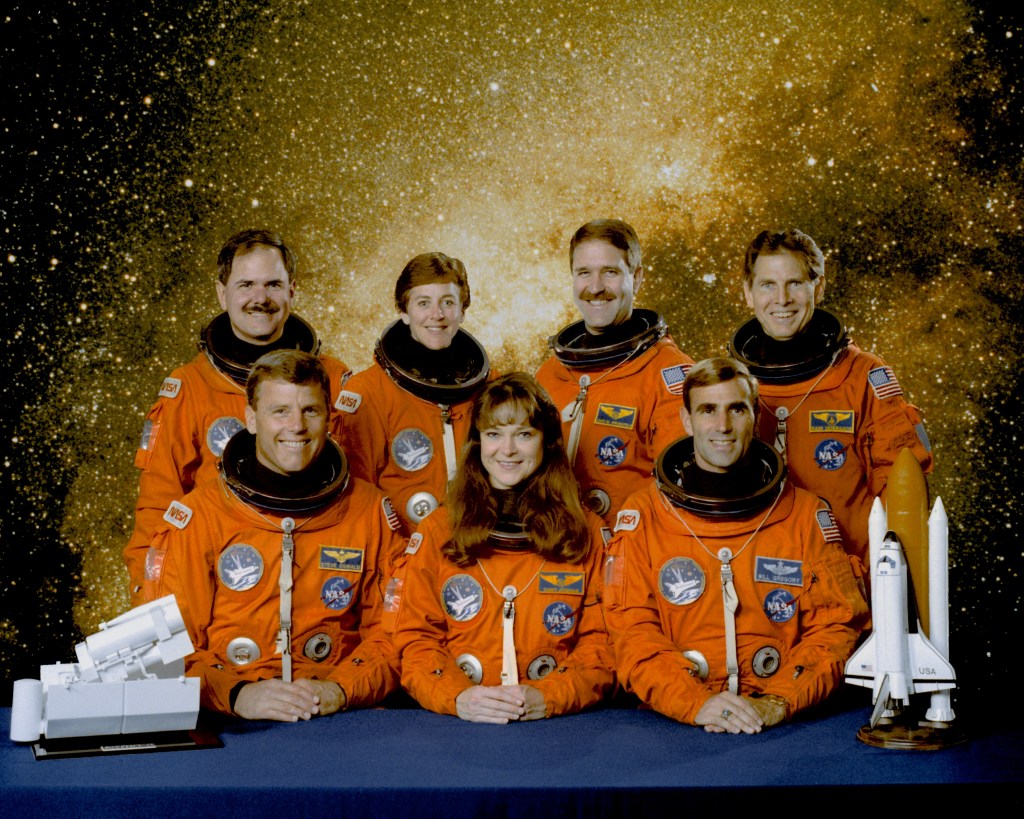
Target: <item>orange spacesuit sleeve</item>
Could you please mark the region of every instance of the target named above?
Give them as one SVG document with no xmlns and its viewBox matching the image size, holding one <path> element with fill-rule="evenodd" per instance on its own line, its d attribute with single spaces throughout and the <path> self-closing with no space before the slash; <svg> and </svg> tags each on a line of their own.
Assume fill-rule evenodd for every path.
<svg viewBox="0 0 1024 819">
<path fill-rule="evenodd" d="M 649 431 L 650 439 L 646 442 L 652 461 L 674 440 L 687 434 L 682 422 L 683 401 L 681 392 L 673 393 L 667 388 L 663 374 L 664 369 L 680 366 L 687 369 L 695 363 L 689 356 L 679 350 L 671 340 L 661 342 L 666 345 L 653 363 L 644 369 L 645 377 L 651 380 L 647 386 L 649 393 L 654 396 L 654 404 L 649 423 Z"/>
<path fill-rule="evenodd" d="M 148 559 L 152 567 L 147 585 L 154 599 L 170 594 L 175 596 L 195 650 L 186 660 L 186 676 L 200 678 L 200 702 L 203 707 L 231 715 L 230 695 L 232 688 L 240 682 L 259 679 L 259 675 L 250 677 L 256 668 L 246 667 L 247 676 L 241 676 L 235 669 L 225 670 L 216 656 L 207 650 L 207 627 L 211 621 L 215 588 L 212 574 L 214 557 L 212 549 L 202 545 L 212 543 L 212 538 L 204 537 L 199 524 L 194 522 L 182 529 L 168 527 L 159 532 L 153 541 Z"/>
<path fill-rule="evenodd" d="M 375 486 L 379 486 L 379 479 L 387 464 L 389 455 L 388 425 L 388 397 L 392 391 L 377 387 L 381 379 L 387 377 L 376 363 L 347 380 L 345 391 L 348 401 L 335 413 L 340 443 L 347 457 L 351 474 L 364 480 Z"/>
<path fill-rule="evenodd" d="M 933 459 L 923 421 L 919 409 L 907 402 L 892 370 L 875 357 L 876 365 L 867 376 L 857 375 L 869 382 L 859 385 L 862 392 L 862 431 L 857 443 L 861 450 L 859 455 L 865 466 L 870 498 L 883 494 L 892 467 L 900 451 L 904 448 L 910 449 L 926 474 L 933 469 Z M 880 383 L 872 387 L 872 380 Z"/>
</svg>

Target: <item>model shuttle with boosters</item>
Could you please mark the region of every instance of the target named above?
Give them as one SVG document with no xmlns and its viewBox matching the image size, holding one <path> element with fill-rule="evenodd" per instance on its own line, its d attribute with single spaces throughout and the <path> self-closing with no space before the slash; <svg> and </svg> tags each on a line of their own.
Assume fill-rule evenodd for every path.
<svg viewBox="0 0 1024 819">
<path fill-rule="evenodd" d="M 954 718 L 949 691 L 956 687 L 955 672 L 949 661 L 948 568 L 948 521 L 941 499 L 937 499 L 929 515 L 927 504 L 927 486 L 921 467 L 908 448 L 899 454 L 888 479 L 886 509 L 876 497 L 869 519 L 869 538 L 873 632 L 849 659 L 844 677 L 850 684 L 871 688 L 874 706 L 869 725 L 862 729 L 860 738 L 868 743 L 912 747 L 945 744 L 931 731 L 927 740 L 921 738 L 921 731 L 948 729 Z M 931 702 L 922 724 L 905 730 L 894 743 L 871 736 L 881 721 L 890 725 L 908 717 L 912 694 L 931 693 Z"/>
<path fill-rule="evenodd" d="M 59 663 L 40 667 L 40 680 L 24 679 L 14 683 L 10 737 L 17 742 L 34 742 L 44 735 L 47 739 L 155 732 L 194 730 L 199 713 L 200 679 L 184 677 L 184 660 L 194 649 L 173 594 L 129 611 L 100 626 L 101 630 L 76 646 L 77 663 Z"/>
</svg>

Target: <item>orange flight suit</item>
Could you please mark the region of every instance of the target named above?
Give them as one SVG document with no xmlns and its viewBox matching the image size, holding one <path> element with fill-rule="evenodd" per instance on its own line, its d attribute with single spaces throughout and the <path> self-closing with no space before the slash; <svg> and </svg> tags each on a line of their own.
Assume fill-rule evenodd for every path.
<svg viewBox="0 0 1024 819">
<path fill-rule="evenodd" d="M 519 683 L 536 687 L 545 697 L 548 716 L 572 713 L 600 701 L 614 686 L 613 658 L 600 604 L 600 578 L 603 548 L 599 519 L 591 515 L 591 549 L 579 565 L 544 559 L 534 552 L 497 547 L 482 560 L 463 568 L 448 560 L 439 549 L 450 537 L 450 523 L 443 507 L 421 522 L 390 585 L 386 607 L 396 623 L 393 639 L 401 659 L 402 684 L 422 706 L 438 713 L 457 715 L 455 697 L 474 684 L 456 661 L 465 654 L 476 658 L 482 669 L 481 685 L 500 686 L 503 649 L 503 598 L 499 591 L 511 583 L 519 592 L 515 600 L 514 633 Z M 531 664 L 547 671 L 538 679 L 530 679 Z"/>
<path fill-rule="evenodd" d="M 145 596 L 150 600 L 174 593 L 196 651 L 186 659 L 186 675 L 202 679 L 201 705 L 217 711 L 231 714 L 231 690 L 241 682 L 253 682 L 282 676 L 282 661 L 276 650 L 280 611 L 279 575 L 282 559 L 282 514 L 256 509 L 239 499 L 219 477 L 172 504 L 167 514 L 178 522 L 157 532 L 147 557 Z M 345 692 L 348 708 L 372 705 L 384 698 L 398 684 L 397 657 L 381 626 L 383 598 L 383 569 L 405 545 L 387 521 L 389 509 L 378 489 L 352 477 L 344 491 L 313 513 L 295 514 L 291 649 L 294 679 L 313 678 L 337 682 Z M 232 661 L 232 641 L 252 641 L 260 656 L 242 665 Z"/>
<path fill-rule="evenodd" d="M 740 695 L 774 694 L 788 701 L 789 715 L 823 700 L 841 681 L 845 663 L 868 616 L 868 608 L 858 588 L 829 513 L 817 497 L 786 484 L 776 504 L 745 518 L 701 517 L 672 505 L 654 484 L 630 497 L 619 514 L 605 572 L 607 621 L 614 640 L 620 681 L 644 702 L 673 719 L 690 724 L 709 697 L 728 689 L 720 548 L 729 547 L 738 603 L 735 619 Z M 755 673 L 755 661 L 775 651 L 774 673 L 763 677 Z M 708 664 L 706 681 L 699 678 L 698 664 L 683 656 L 684 651 L 699 651 Z"/>
<path fill-rule="evenodd" d="M 573 468 L 585 497 L 596 491 L 605 492 L 611 505 L 602 516 L 609 527 L 627 497 L 651 481 L 656 457 L 669 443 L 686 434 L 681 418 L 683 377 L 694 362 L 666 335 L 636 358 L 615 366 L 598 369 L 568 368 L 553 355 L 537 370 L 536 379 L 548 392 L 555 406 L 562 412 L 575 401 L 580 391 L 580 378 L 586 374 L 590 381 L 584 407 L 584 420 Z M 563 437 L 568 446 L 571 424 L 563 416 Z"/>
</svg>

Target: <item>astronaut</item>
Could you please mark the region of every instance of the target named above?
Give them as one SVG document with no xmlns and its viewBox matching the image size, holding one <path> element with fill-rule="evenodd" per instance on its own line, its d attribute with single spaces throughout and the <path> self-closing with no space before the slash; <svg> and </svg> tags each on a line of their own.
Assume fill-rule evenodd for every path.
<svg viewBox="0 0 1024 819">
<path fill-rule="evenodd" d="M 736 331 L 729 346 L 731 354 L 746 365 L 760 383 L 761 412 L 756 435 L 763 440 L 774 444 L 787 464 L 789 480 L 829 501 L 856 572 L 867 574 L 868 518 L 873 500 L 884 492 L 891 466 L 901 449 L 909 447 L 927 473 L 933 468 L 930 446 L 918 408 L 908 403 L 894 373 L 883 360 L 854 346 L 839 318 L 817 306 L 825 295 L 824 257 L 813 239 L 797 229 L 761 232 L 752 242 L 745 253 L 743 293 L 755 316 Z"/>
<path fill-rule="evenodd" d="M 395 285 L 395 302 L 400 318 L 387 327 L 375 345 L 373 365 L 353 376 L 338 399 L 341 441 L 348 456 L 352 474 L 378 486 L 394 503 L 406 535 L 442 501 L 447 483 L 455 474 L 458 453 L 467 435 L 472 398 L 487 381 L 491 370 L 486 352 L 476 339 L 460 327 L 471 297 L 464 263 L 437 251 L 416 256 L 406 264 Z"/>
<path fill-rule="evenodd" d="M 474 400 L 471 432 L 445 505 L 422 522 L 399 562 L 385 599 L 385 622 L 394 622 L 394 642 L 401 656 L 402 684 L 423 707 L 470 721 L 503 724 L 576 712 L 601 700 L 614 686 L 612 651 L 599 601 L 604 538 L 600 518 L 584 511 L 564 450 L 558 412 L 536 380 L 524 373 L 512 373 L 489 382 Z"/>
<path fill-rule="evenodd" d="M 134 463 L 141 469 L 133 533 L 123 552 L 129 575 L 131 603 L 139 604 L 146 553 L 154 532 L 164 524 L 163 517 L 170 503 L 216 476 L 216 463 L 229 439 L 244 426 L 245 383 L 253 361 L 273 349 L 299 349 L 316 355 L 321 345 L 313 327 L 290 311 L 294 293 L 295 257 L 277 234 L 261 230 L 245 230 L 229 238 L 218 255 L 217 297 L 223 311 L 201 331 L 197 358 L 172 372 L 162 383 L 155 403 L 146 418 Z M 332 395 L 337 395 L 351 371 L 342 361 L 326 356 L 320 357 L 331 378 Z"/>
<path fill-rule="evenodd" d="M 671 444 L 657 459 L 655 483 L 630 497 L 618 516 L 606 566 L 605 604 L 616 653 L 618 674 L 625 688 L 665 716 L 718 733 L 757 733 L 824 699 L 840 683 L 845 662 L 869 613 L 829 509 L 817 497 L 784 481 L 785 467 L 775 449 L 753 438 L 757 414 L 757 383 L 736 360 L 717 358 L 695 364 L 684 383 L 686 437 Z"/>
<path fill-rule="evenodd" d="M 375 487 L 349 475 L 343 450 L 328 437 L 330 385 L 326 370 L 315 356 L 295 350 L 277 350 L 257 359 L 247 383 L 246 427 L 227 442 L 217 478 L 169 505 L 166 527 L 157 533 L 147 554 L 144 593 L 147 600 L 174 593 L 196 651 L 186 659 L 186 676 L 200 677 L 202 707 L 248 719 L 291 721 L 377 703 L 397 686 L 397 657 L 381 627 L 384 569 L 405 546 L 395 530 L 389 503 Z"/>
<path fill-rule="evenodd" d="M 684 433 L 680 419 L 682 383 L 691 361 L 667 334 L 667 324 L 654 310 L 634 309 L 633 302 L 644 278 L 639 241 L 633 227 L 616 219 L 599 219 L 580 226 L 570 241 L 570 265 L 574 298 L 583 320 L 570 324 L 548 341 L 554 353 L 535 374 L 561 412 L 568 453 L 588 506 L 610 524 L 625 498 L 650 481 L 655 457 L 663 447 Z"/>
</svg>

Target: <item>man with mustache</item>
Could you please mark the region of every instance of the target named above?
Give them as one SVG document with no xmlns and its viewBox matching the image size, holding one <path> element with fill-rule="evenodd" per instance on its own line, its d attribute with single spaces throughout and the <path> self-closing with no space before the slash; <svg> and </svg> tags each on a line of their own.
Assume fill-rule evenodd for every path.
<svg viewBox="0 0 1024 819">
<path fill-rule="evenodd" d="M 745 253 L 743 289 L 747 304 L 756 315 L 734 332 L 729 352 L 746 366 L 760 383 L 761 412 L 757 432 L 759 438 L 775 445 L 787 464 L 791 482 L 825 498 L 830 503 L 847 551 L 855 561 L 854 569 L 867 575 L 868 519 L 873 499 L 884 492 L 891 467 L 901 449 L 909 447 L 926 472 L 932 471 L 932 455 L 919 410 L 907 402 L 896 376 L 881 358 L 855 347 L 839 318 L 817 306 L 825 295 L 824 255 L 812 238 L 800 230 L 762 231 L 752 242 Z"/>
<path fill-rule="evenodd" d="M 634 308 L 633 302 L 644 278 L 638 235 L 630 225 L 618 219 L 597 219 L 578 228 L 569 244 L 574 299 L 582 317 L 548 340 L 555 354 L 539 368 L 536 377 L 561 412 L 568 455 L 589 507 L 611 524 L 624 499 L 650 481 L 656 455 L 669 443 L 685 434 L 680 417 L 682 384 L 692 359 L 681 351 L 667 334 L 667 326 L 658 312 Z"/>
<path fill-rule="evenodd" d="M 216 294 L 223 311 L 200 332 L 198 356 L 163 380 L 156 403 L 147 416 L 134 462 L 141 470 L 134 531 L 123 553 L 129 574 L 131 603 L 139 604 L 147 550 L 153 534 L 166 523 L 169 504 L 216 475 L 216 463 L 229 439 L 244 426 L 245 386 L 251 365 L 262 355 L 275 349 L 296 349 L 316 355 L 321 345 L 315 331 L 306 321 L 290 313 L 294 292 L 295 257 L 277 233 L 252 228 L 233 235 L 219 251 Z M 342 361 L 326 356 L 319 357 L 330 377 L 332 399 L 336 399 L 351 371 Z"/>
</svg>

